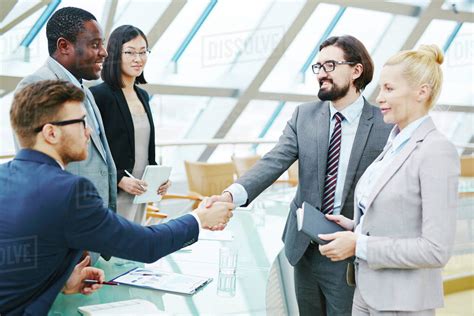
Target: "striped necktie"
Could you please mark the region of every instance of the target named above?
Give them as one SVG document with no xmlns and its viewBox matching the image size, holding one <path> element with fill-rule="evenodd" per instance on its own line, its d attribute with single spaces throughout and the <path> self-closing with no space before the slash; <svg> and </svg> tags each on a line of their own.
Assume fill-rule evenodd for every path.
<svg viewBox="0 0 474 316">
<path fill-rule="evenodd" d="M 336 119 L 335 127 L 331 136 L 328 152 L 327 165 L 324 188 L 323 201 L 321 211 L 325 214 L 330 213 L 334 210 L 335 194 L 337 180 L 338 168 L 340 152 L 341 142 L 341 123 L 344 119 L 344 117 L 340 112 L 336 112 L 333 117 Z"/>
</svg>

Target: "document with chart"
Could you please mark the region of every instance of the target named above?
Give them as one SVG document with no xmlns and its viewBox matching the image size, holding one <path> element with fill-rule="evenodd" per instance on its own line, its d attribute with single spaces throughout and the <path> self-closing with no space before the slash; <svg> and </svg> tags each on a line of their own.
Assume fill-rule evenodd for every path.
<svg viewBox="0 0 474 316">
<path fill-rule="evenodd" d="M 135 268 L 112 280 L 121 284 L 153 289 L 158 290 L 183 294 L 194 294 L 199 289 L 212 281 L 212 278 L 168 272 L 153 269 Z"/>
</svg>

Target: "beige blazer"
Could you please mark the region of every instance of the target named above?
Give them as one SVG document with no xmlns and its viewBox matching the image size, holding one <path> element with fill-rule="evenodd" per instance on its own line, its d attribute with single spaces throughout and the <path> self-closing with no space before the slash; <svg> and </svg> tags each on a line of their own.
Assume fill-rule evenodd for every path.
<svg viewBox="0 0 474 316">
<path fill-rule="evenodd" d="M 362 233 L 369 236 L 367 247 L 367 261 L 358 258 L 357 286 L 363 298 L 370 307 L 382 311 L 414 311 L 438 308 L 443 306 L 443 285 L 441 269 L 449 260 L 454 241 L 456 219 L 457 189 L 460 170 L 459 157 L 455 148 L 436 128 L 431 118 L 427 118 L 416 130 L 406 145 L 376 183 L 368 201 L 362 228 Z M 359 210 L 355 209 L 355 222 L 359 223 L 360 215 Z M 382 152 L 376 160 L 380 160 L 386 152 Z"/>
</svg>

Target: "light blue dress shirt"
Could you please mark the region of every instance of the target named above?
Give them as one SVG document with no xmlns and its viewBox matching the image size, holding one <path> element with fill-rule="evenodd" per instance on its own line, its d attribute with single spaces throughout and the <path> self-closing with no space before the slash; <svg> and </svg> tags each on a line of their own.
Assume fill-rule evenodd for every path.
<svg viewBox="0 0 474 316">
<path fill-rule="evenodd" d="M 365 214 L 365 207 L 375 184 L 386 169 L 393 161 L 410 139 L 415 131 L 428 116 L 427 115 L 411 123 L 401 131 L 399 130 L 398 126 L 394 126 L 390 134 L 386 145 L 384 149 L 386 152 L 382 158 L 373 162 L 366 170 L 360 179 L 355 192 L 356 201 L 358 208 L 362 215 L 358 224 L 355 229 L 355 233 L 359 235 L 356 244 L 356 257 L 366 260 L 367 258 L 367 241 L 369 237 L 361 233 L 361 229 Z"/>
<path fill-rule="evenodd" d="M 356 101 L 348 106 L 340 112 L 345 118 L 341 124 L 341 145 L 338 169 L 338 173 L 335 194 L 334 215 L 340 214 L 342 195 L 348 166 L 353 144 L 359 123 L 364 103 L 365 102 L 361 94 Z M 232 194 L 234 204 L 238 206 L 245 204 L 248 198 L 248 194 L 244 187 L 241 184 L 235 183 L 224 190 Z M 335 127 L 336 120 L 334 119 L 334 115 L 337 111 L 331 101 L 329 106 L 330 112 L 330 127 L 328 144 L 330 142 L 330 138 Z"/>
</svg>

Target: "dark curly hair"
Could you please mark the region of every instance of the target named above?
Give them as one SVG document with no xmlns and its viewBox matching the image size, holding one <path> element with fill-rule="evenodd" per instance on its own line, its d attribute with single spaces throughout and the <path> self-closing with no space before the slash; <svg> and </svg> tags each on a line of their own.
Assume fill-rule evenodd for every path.
<svg viewBox="0 0 474 316">
<path fill-rule="evenodd" d="M 62 37 L 72 43 L 76 42 L 77 35 L 84 30 L 84 23 L 91 20 L 97 21 L 94 15 L 89 12 L 79 8 L 71 7 L 64 7 L 55 12 L 48 21 L 46 28 L 46 34 L 48 42 L 48 47 L 49 55 L 51 56 L 56 52 L 58 39 Z"/>
</svg>

